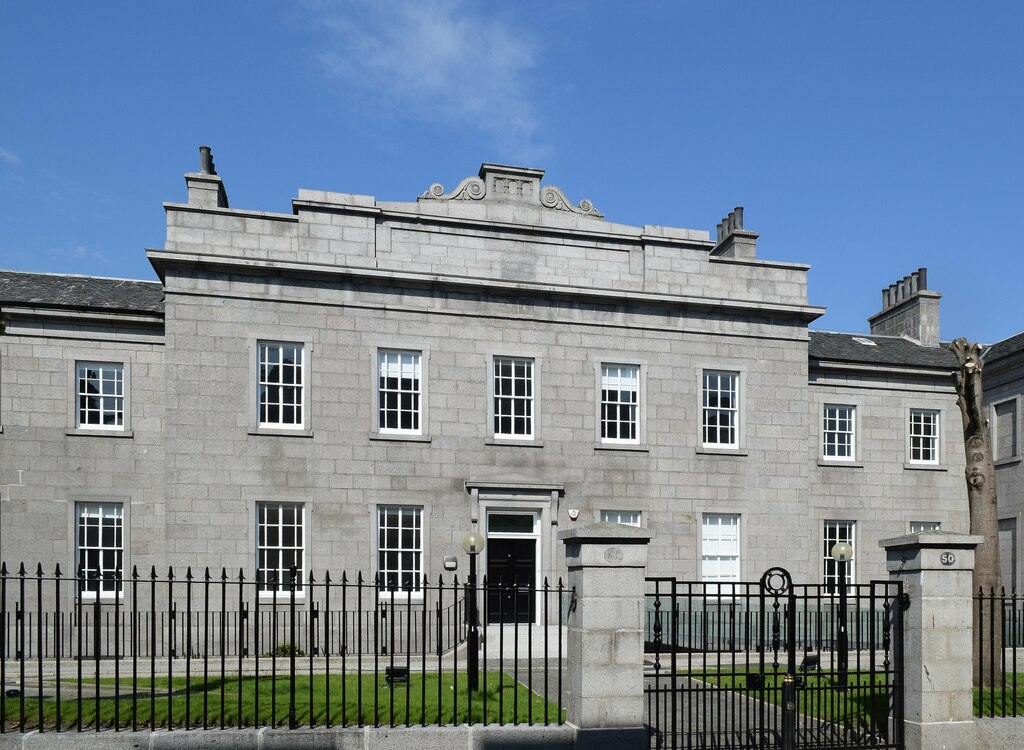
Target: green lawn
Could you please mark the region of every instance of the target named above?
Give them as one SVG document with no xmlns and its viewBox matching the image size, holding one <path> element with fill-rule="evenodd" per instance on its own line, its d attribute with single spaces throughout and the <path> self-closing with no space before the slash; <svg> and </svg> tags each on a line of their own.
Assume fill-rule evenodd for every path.
<svg viewBox="0 0 1024 750">
<path fill-rule="evenodd" d="M 797 713 L 835 724 L 853 727 L 875 733 L 885 733 L 888 722 L 892 687 L 885 684 L 886 675 L 877 673 L 873 684 L 869 673 L 849 673 L 846 688 L 839 691 L 833 674 L 809 674 L 799 676 L 804 686 L 797 689 Z M 784 673 L 769 673 L 764 676 L 765 691 L 748 689 L 746 675 L 738 674 L 705 674 L 688 676 L 701 680 L 758 700 L 764 700 L 775 705 L 782 705 L 782 685 Z"/>
<path fill-rule="evenodd" d="M 868 674 L 850 674 L 848 690 L 833 691 L 833 675 L 811 675 L 805 677 L 805 688 L 797 691 L 797 705 L 799 713 L 835 723 L 866 728 L 884 726 L 890 694 L 882 682 L 883 675 L 876 676 L 876 686 L 872 688 Z M 1024 673 L 1007 673 L 1005 686 L 992 690 L 987 687 L 973 689 L 973 709 L 976 716 L 1024 716 Z M 762 699 L 760 691 L 746 689 L 746 675 L 695 673 L 688 676 L 755 699 Z M 781 704 L 782 675 L 766 674 L 763 699 L 777 706 Z"/>
<path fill-rule="evenodd" d="M 992 690 L 988 687 L 980 688 L 974 688 L 973 703 L 975 716 L 1024 716 L 1024 673 L 1005 673 L 1006 682 L 1003 687 Z"/>
<path fill-rule="evenodd" d="M 346 676 L 332 675 L 329 680 L 323 674 L 296 678 L 296 718 L 299 725 L 340 725 L 375 725 L 495 723 L 561 723 L 565 713 L 508 676 L 489 672 L 470 701 L 464 673 L 458 675 L 458 690 L 452 690 L 453 674 L 412 674 L 407 684 L 387 685 L 383 675 Z M 61 699 L 61 726 L 77 725 L 80 710 L 82 726 L 95 729 L 98 720 L 100 728 L 132 727 L 133 709 L 138 727 L 167 727 L 169 715 L 175 728 L 185 727 L 187 716 L 192 726 L 203 726 L 205 693 L 208 725 L 245 726 L 288 725 L 290 684 L 287 678 L 277 678 L 273 692 L 270 678 L 246 676 L 242 678 L 210 679 L 204 684 L 202 678 L 174 678 L 169 699 L 167 678 L 155 680 L 156 701 L 150 702 L 150 681 L 139 681 L 133 706 L 130 681 L 120 681 L 120 699 L 101 695 L 98 711 L 92 685 L 83 685 L 82 704 L 66 696 Z M 5 698 L 5 723 L 8 730 L 19 725 L 19 698 Z M 38 728 L 38 700 L 25 695 L 25 729 Z M 55 699 L 43 699 L 43 728 L 56 727 L 57 707 Z M 101 680 L 101 686 L 112 693 L 112 680 Z M 555 691 L 554 681 L 548 687 Z"/>
</svg>

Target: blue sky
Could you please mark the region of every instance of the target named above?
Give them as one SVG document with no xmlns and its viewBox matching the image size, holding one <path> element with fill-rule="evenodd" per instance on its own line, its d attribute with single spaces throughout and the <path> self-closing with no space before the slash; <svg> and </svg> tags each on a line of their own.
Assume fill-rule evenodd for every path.
<svg viewBox="0 0 1024 750">
<path fill-rule="evenodd" d="M 164 243 L 163 201 L 184 201 L 183 172 L 196 170 L 198 145 L 210 144 L 233 207 L 288 212 L 299 187 L 371 194 L 383 200 L 412 200 L 436 180 L 450 188 L 486 161 L 537 166 L 574 201 L 589 197 L 610 221 L 710 229 L 737 204 L 746 208 L 746 227 L 760 232 L 760 257 L 811 264 L 810 301 L 829 309 L 814 327 L 862 332 L 880 304 L 880 289 L 920 266 L 928 266 L 930 287 L 943 293 L 941 334 L 991 342 L 1024 330 L 1020 218 L 1024 203 L 1024 44 L 1024 4 L 1007 2 L 533 2 L 179 2 L 2 3 L 0 17 L 0 268 L 155 279 L 143 249 Z"/>
</svg>

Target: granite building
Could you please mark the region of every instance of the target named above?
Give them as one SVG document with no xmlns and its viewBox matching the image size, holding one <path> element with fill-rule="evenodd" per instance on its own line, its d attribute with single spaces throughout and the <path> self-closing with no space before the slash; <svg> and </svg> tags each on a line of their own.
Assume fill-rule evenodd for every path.
<svg viewBox="0 0 1024 750">
<path fill-rule="evenodd" d="M 1022 562 L 1019 555 L 1021 526 L 1024 521 L 1024 469 L 1021 450 L 1022 404 L 1024 397 L 1024 333 L 1018 333 L 983 350 L 985 392 L 990 411 L 989 421 L 992 440 L 1000 512 L 999 517 L 999 534 L 1003 584 L 1007 591 L 1021 589 Z"/>
<path fill-rule="evenodd" d="M 757 578 L 770 565 L 785 565 L 798 579 L 837 582 L 827 551 L 838 539 L 854 543 L 856 580 L 886 577 L 878 539 L 925 528 L 968 530 L 960 421 L 950 375 L 955 360 L 938 341 L 938 300 L 921 270 L 887 289 L 869 336 L 813 331 L 807 326 L 825 311 L 807 302 L 806 265 L 757 258 L 757 233 L 744 228 L 742 208 L 730 213 L 716 231 L 609 223 L 590 201 L 573 202 L 537 170 L 488 163 L 449 192 L 435 183 L 414 202 L 388 202 L 364 195 L 300 190 L 288 214 L 233 208 L 206 149 L 198 172 L 186 174 L 187 202 L 166 204 L 166 245 L 147 251 L 160 282 L 0 271 L 0 306 L 7 329 L 0 339 L 0 539 L 4 559 L 103 570 L 193 565 L 272 574 L 283 569 L 380 572 L 388 584 L 414 591 L 420 575 L 436 576 L 470 528 L 487 536 L 482 569 L 493 577 L 538 582 L 563 572 L 559 529 L 603 520 L 652 528 L 651 571 L 724 582 Z M 1018 394 L 992 408 L 1021 414 Z M 113 582 L 98 585 L 100 597 L 116 596 Z"/>
</svg>

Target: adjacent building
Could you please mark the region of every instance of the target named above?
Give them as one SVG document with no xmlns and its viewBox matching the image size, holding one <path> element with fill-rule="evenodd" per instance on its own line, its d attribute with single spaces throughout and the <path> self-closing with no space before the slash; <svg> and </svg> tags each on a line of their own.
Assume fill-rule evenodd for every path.
<svg viewBox="0 0 1024 750">
<path fill-rule="evenodd" d="M 1024 333 L 1020 333 L 995 344 L 983 351 L 983 368 L 986 397 L 990 410 L 989 422 L 992 439 L 1000 513 L 999 525 L 1000 551 L 1002 559 L 1003 584 L 1007 591 L 1020 589 L 1022 566 L 1019 553 L 1021 528 L 1024 521 L 1024 469 L 1021 450 L 1021 415 L 1024 396 Z"/>
<path fill-rule="evenodd" d="M 856 547 L 851 579 L 885 578 L 879 539 L 926 528 L 968 530 L 960 418 L 950 376 L 955 360 L 938 341 L 938 294 L 928 289 L 924 269 L 887 288 L 868 336 L 808 330 L 824 310 L 807 302 L 806 265 L 759 259 L 756 233 L 744 228 L 742 208 L 730 213 L 716 231 L 609 223 L 587 199 L 576 204 L 535 169 L 488 164 L 450 191 L 435 183 L 414 202 L 389 202 L 362 195 L 300 190 L 288 214 L 233 208 L 206 149 L 198 172 L 186 174 L 187 202 L 166 204 L 167 243 L 147 253 L 160 282 L 0 271 L 0 307 L 7 330 L 0 338 L 0 538 L 3 559 L 101 572 L 90 596 L 117 597 L 116 569 L 189 566 L 258 573 L 272 590 L 286 570 L 379 573 L 387 584 L 415 596 L 421 576 L 436 577 L 471 528 L 486 536 L 482 570 L 493 578 L 539 584 L 564 572 L 558 530 L 601 520 L 653 529 L 650 572 L 723 582 L 758 578 L 768 566 L 785 565 L 797 579 L 839 583 L 827 550 L 840 539 Z M 1000 481 L 1021 486 L 1019 436 L 1022 342 L 1009 340 L 989 352 Z M 1018 505 L 1007 505 L 1007 537 L 1017 535 Z"/>
</svg>

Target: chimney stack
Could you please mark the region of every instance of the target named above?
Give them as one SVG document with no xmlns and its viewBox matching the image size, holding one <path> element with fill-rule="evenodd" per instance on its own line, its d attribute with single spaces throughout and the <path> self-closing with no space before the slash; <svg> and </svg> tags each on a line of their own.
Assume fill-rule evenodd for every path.
<svg viewBox="0 0 1024 750">
<path fill-rule="evenodd" d="M 221 178 L 217 175 L 210 146 L 200 146 L 200 172 L 185 173 L 185 178 L 188 191 L 188 204 L 208 208 L 216 207 L 223 208 L 229 208 L 226 192 Z"/>
<path fill-rule="evenodd" d="M 760 234 L 743 229 L 743 207 L 737 207 L 717 225 L 717 243 L 710 254 L 724 257 L 743 258 L 756 258 L 756 240 Z"/>
<path fill-rule="evenodd" d="M 939 346 L 939 301 L 942 295 L 927 289 L 927 269 L 922 267 L 882 290 L 882 310 L 869 319 L 871 335 L 907 336 L 926 346 Z"/>
</svg>

